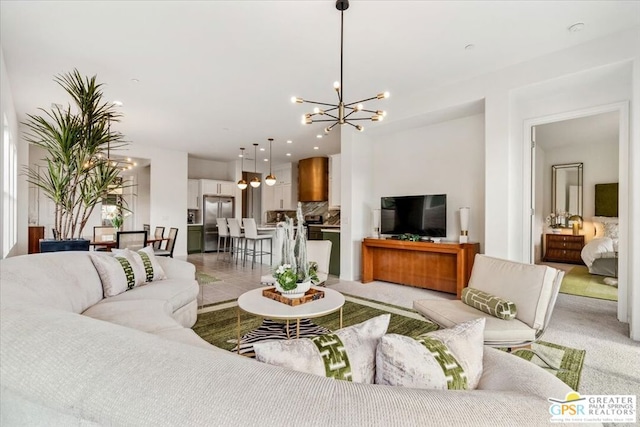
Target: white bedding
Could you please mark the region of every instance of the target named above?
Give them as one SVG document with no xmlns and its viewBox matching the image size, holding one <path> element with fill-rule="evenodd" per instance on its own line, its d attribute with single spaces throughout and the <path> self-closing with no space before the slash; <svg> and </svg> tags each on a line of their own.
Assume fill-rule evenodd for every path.
<svg viewBox="0 0 640 427">
<path fill-rule="evenodd" d="M 581 256 L 585 264 L 590 268 L 595 260 L 599 258 L 605 257 L 609 254 L 615 253 L 616 249 L 615 250 L 614 240 L 608 237 L 602 237 L 600 238 L 595 238 L 586 244 L 583 248 L 581 252 Z"/>
</svg>

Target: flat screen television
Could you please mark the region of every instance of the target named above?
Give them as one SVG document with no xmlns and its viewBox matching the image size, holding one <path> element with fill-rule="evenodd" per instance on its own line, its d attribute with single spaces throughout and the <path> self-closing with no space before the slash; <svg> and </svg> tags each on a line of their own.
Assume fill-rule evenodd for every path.
<svg viewBox="0 0 640 427">
<path fill-rule="evenodd" d="M 431 237 L 446 237 L 446 194 L 439 194 L 437 195 L 424 195 L 408 196 L 386 197 L 381 197 L 380 230 L 381 234 L 392 235 L 397 235 L 408 233 Z"/>
</svg>

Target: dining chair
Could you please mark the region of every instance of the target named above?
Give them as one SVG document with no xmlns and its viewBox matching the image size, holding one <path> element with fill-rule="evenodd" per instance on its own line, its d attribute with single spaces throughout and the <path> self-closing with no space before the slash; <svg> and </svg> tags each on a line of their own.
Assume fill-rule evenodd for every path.
<svg viewBox="0 0 640 427">
<path fill-rule="evenodd" d="M 149 234 L 151 230 L 150 225 L 151 224 L 143 224 L 143 230 L 146 230 Z"/>
<path fill-rule="evenodd" d="M 270 255 L 270 266 L 273 260 L 272 257 L 273 247 L 271 234 L 258 234 L 257 226 L 254 218 L 244 218 L 243 220 L 245 239 L 245 249 L 244 253 L 243 266 L 249 253 L 252 257 L 252 267 L 253 269 L 256 260 L 256 256 L 259 255 L 261 265 L 263 255 Z M 266 251 L 263 247 L 263 242 L 269 240 L 269 251 Z M 252 247 L 250 250 L 247 243 L 252 242 Z M 260 242 L 260 249 L 257 251 L 257 243 Z"/>
<path fill-rule="evenodd" d="M 173 257 L 173 253 L 175 245 L 176 237 L 177 239 L 178 228 L 170 227 L 169 231 L 167 243 L 165 249 L 154 249 L 154 254 L 157 256 L 164 256 Z"/>
<path fill-rule="evenodd" d="M 238 258 L 244 254 L 243 245 L 245 238 L 245 234 L 241 230 L 240 224 L 238 219 L 232 218 L 227 219 L 231 241 L 230 249 L 232 253 L 232 257 L 236 257 L 236 263 L 237 265 Z"/>
<path fill-rule="evenodd" d="M 219 258 L 219 255 L 221 247 L 221 241 L 222 243 L 222 249 L 223 253 L 227 251 L 227 247 L 230 234 L 226 218 L 217 218 L 216 221 L 217 222 L 218 234 L 217 257 Z"/>
<path fill-rule="evenodd" d="M 117 232 L 116 236 L 116 247 L 119 249 L 125 249 L 127 248 L 131 250 L 136 251 L 143 248 L 147 245 L 147 230 L 141 230 L 139 231 L 121 231 Z"/>
<path fill-rule="evenodd" d="M 163 226 L 156 226 L 154 233 L 154 238 L 158 239 L 162 239 L 164 234 L 165 227 Z M 162 241 L 158 241 L 153 243 L 153 246 L 154 250 L 159 249 L 160 249 L 162 245 Z"/>
<path fill-rule="evenodd" d="M 116 237 L 116 228 L 112 226 L 93 226 L 93 242 L 97 243 L 105 241 L 114 241 Z M 94 245 L 94 250 L 99 251 L 109 251 L 109 246 Z"/>
</svg>

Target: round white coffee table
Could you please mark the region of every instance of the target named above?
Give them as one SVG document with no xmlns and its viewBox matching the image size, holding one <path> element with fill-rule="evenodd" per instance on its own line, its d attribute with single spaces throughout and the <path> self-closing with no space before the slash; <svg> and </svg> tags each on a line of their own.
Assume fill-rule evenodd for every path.
<svg viewBox="0 0 640 427">
<path fill-rule="evenodd" d="M 241 295 L 237 300 L 238 306 L 238 345 L 240 344 L 241 334 L 240 320 L 241 310 L 264 318 L 280 320 L 286 320 L 287 324 L 287 338 L 291 338 L 288 335 L 288 325 L 290 320 L 296 320 L 296 338 L 299 338 L 300 328 L 300 319 L 321 317 L 340 310 L 340 328 L 342 328 L 342 308 L 345 302 L 344 296 L 340 293 L 334 290 L 322 287 L 311 287 L 314 289 L 319 290 L 324 292 L 324 297 L 320 299 L 295 306 L 291 306 L 265 297 L 262 293 L 264 289 L 268 289 L 273 287 L 262 287 L 247 292 Z"/>
</svg>

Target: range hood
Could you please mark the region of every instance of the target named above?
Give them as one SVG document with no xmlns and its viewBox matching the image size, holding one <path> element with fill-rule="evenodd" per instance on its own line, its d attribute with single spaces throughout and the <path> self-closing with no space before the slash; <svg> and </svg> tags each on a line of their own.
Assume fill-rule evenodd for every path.
<svg viewBox="0 0 640 427">
<path fill-rule="evenodd" d="M 303 159 L 298 162 L 298 200 L 301 202 L 317 202 L 328 201 L 328 157 L 314 157 L 312 158 Z"/>
</svg>

